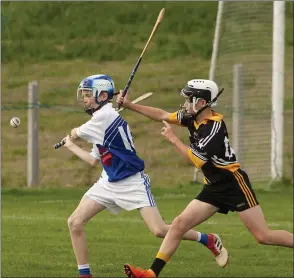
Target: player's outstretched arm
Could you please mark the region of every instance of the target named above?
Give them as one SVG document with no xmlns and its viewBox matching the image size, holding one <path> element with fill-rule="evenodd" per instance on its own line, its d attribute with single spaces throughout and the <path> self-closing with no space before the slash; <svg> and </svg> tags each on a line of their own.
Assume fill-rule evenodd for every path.
<svg viewBox="0 0 294 278">
<path fill-rule="evenodd" d="M 189 146 L 185 145 L 175 134 L 172 129 L 171 124 L 170 126 L 167 122 L 163 121 L 164 126 L 163 126 L 161 130 L 161 134 L 169 141 L 173 144 L 177 151 L 187 160 L 197 168 L 199 169 L 209 160 L 202 154 L 201 154 L 195 149 L 192 150 L 191 145 Z"/>
<path fill-rule="evenodd" d="M 75 144 L 71 139 L 69 135 L 68 135 L 63 139 L 65 142 L 64 147 L 65 147 L 77 156 L 82 160 L 86 162 L 92 166 L 96 166 L 98 164 L 99 160 L 95 159 L 92 155 Z"/>
<path fill-rule="evenodd" d="M 123 107 L 133 111 L 141 114 L 153 120 L 157 121 L 161 121 L 165 120 L 165 121 L 169 122 L 169 117 L 170 113 L 164 110 L 158 108 L 132 103 L 128 98 L 128 94 L 125 95 L 125 97 L 122 97 L 122 90 L 120 90 L 120 92 L 117 97 L 116 102 Z"/>
</svg>

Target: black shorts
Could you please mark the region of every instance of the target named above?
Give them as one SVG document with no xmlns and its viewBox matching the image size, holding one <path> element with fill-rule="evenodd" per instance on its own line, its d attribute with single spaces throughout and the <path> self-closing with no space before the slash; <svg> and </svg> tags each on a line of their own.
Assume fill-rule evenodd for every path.
<svg viewBox="0 0 294 278">
<path fill-rule="evenodd" d="M 239 168 L 233 175 L 229 181 L 225 183 L 217 183 L 210 185 L 205 185 L 202 190 L 199 194 L 195 199 L 212 205 L 219 208 L 219 213 L 227 214 L 230 211 L 243 211 L 247 209 L 259 205 L 254 192 L 252 188 L 248 177 L 246 173 Z"/>
</svg>

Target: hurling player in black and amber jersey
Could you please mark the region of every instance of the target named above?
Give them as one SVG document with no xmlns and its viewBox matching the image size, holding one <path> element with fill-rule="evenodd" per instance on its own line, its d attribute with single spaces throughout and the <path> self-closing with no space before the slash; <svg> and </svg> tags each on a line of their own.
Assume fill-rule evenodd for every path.
<svg viewBox="0 0 294 278">
<path fill-rule="evenodd" d="M 181 91 L 181 95 L 185 98 L 184 109 L 173 113 L 168 112 L 161 109 L 131 103 L 127 98 L 122 98 L 120 94 L 116 100 L 124 107 L 157 121 L 162 121 L 164 125 L 161 131 L 162 135 L 173 144 L 177 151 L 185 158 L 192 162 L 196 167 L 201 169 L 204 175 L 204 186 L 201 192 L 190 202 L 182 213 L 174 219 L 169 231 L 164 239 L 153 263 L 148 270 L 137 268 L 129 264 L 125 265 L 125 272 L 128 277 L 157 277 L 167 262 L 176 251 L 181 241 L 183 233 L 200 224 L 218 212 L 226 214 L 230 211 L 237 211 L 240 218 L 259 244 L 274 245 L 293 248 L 293 234 L 283 230 L 271 230 L 267 225 L 261 208 L 258 202 L 247 175 L 245 171 L 241 169 L 234 152 L 230 145 L 227 129 L 222 115 L 214 111 L 211 107 L 215 106 L 217 97 L 220 93 L 217 84 L 210 80 L 194 79 L 189 81 Z M 176 124 L 188 128 L 189 132 L 190 145 L 185 145 L 174 133 L 170 124 Z M 220 254 L 219 259 L 224 265 L 228 262 L 228 258 Z"/>
</svg>

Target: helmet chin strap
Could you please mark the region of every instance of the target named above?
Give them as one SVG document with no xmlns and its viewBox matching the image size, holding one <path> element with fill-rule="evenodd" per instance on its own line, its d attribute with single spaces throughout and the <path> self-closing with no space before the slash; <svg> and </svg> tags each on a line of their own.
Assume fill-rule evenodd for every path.
<svg viewBox="0 0 294 278">
<path fill-rule="evenodd" d="M 108 97 L 106 100 L 102 101 L 99 102 L 97 98 L 95 98 L 95 103 L 99 105 L 95 108 L 90 108 L 84 107 L 84 111 L 88 114 L 91 115 L 93 115 L 93 113 L 100 109 L 100 108 L 109 102 L 109 101 Z"/>
<path fill-rule="evenodd" d="M 195 105 L 197 104 L 200 99 L 200 98 L 193 97 L 192 108 L 193 112 L 196 113 L 199 111 L 195 109 Z"/>
<path fill-rule="evenodd" d="M 106 100 L 102 101 L 99 102 L 97 97 L 96 99 L 95 97 L 95 103 L 98 104 L 98 107 L 94 109 L 97 109 L 94 111 L 96 111 L 109 102 L 109 101 L 108 97 Z"/>
<path fill-rule="evenodd" d="M 84 111 L 88 114 L 92 116 L 93 114 L 96 110 L 96 108 L 90 108 L 84 107 Z"/>
<path fill-rule="evenodd" d="M 216 102 L 218 97 L 221 95 L 224 90 L 224 88 L 222 88 L 216 96 L 215 98 L 214 98 L 199 110 L 198 111 L 195 109 L 197 111 L 193 116 L 195 120 L 197 116 L 208 107 L 211 107 L 212 103 Z M 193 101 L 194 103 L 194 98 Z M 194 112 L 194 109 L 193 110 Z"/>
</svg>

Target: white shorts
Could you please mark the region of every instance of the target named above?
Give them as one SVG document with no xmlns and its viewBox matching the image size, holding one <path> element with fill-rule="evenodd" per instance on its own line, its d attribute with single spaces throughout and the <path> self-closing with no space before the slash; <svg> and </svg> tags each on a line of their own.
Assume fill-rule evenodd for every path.
<svg viewBox="0 0 294 278">
<path fill-rule="evenodd" d="M 150 180 L 148 175 L 143 172 L 139 173 L 120 181 L 116 182 L 110 182 L 102 178 L 99 179 L 84 195 L 93 200 L 106 207 L 109 212 L 113 214 L 118 214 L 121 209 L 127 210 L 128 211 L 144 207 L 152 207 L 156 206 L 156 204 L 150 188 Z"/>
</svg>

